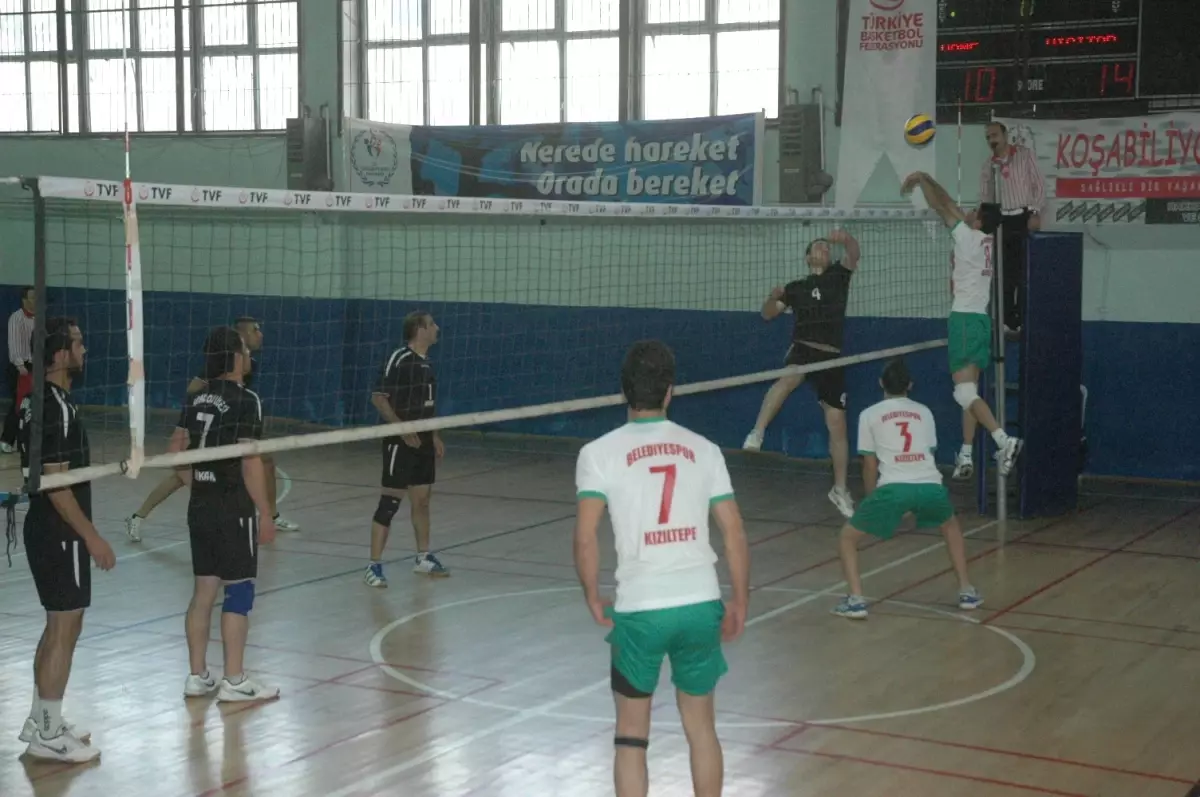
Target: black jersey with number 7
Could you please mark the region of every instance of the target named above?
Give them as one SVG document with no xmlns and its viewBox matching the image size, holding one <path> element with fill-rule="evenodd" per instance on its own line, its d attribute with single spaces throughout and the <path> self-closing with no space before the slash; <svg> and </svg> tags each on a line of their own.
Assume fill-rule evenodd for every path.
<svg viewBox="0 0 1200 797">
<path fill-rule="evenodd" d="M 188 450 L 235 444 L 242 441 L 261 439 L 263 427 L 261 401 L 256 393 L 235 382 L 222 379 L 211 379 L 203 390 L 187 397 L 178 425 L 187 431 L 189 437 Z M 245 490 L 240 457 L 193 464 L 192 472 L 192 490 L 201 493 L 218 492 L 224 494 Z"/>
</svg>

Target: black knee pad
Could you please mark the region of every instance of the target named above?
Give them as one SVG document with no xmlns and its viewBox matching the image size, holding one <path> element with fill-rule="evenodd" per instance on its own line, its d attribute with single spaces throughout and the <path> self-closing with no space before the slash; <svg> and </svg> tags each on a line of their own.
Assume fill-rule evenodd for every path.
<svg viewBox="0 0 1200 797">
<path fill-rule="evenodd" d="M 399 509 L 402 499 L 392 496 L 381 494 L 378 505 L 373 517 L 373 521 L 389 528 L 393 518 Z"/>
<path fill-rule="evenodd" d="M 629 737 L 616 736 L 614 740 L 614 745 L 618 747 L 627 747 L 643 749 L 644 750 L 648 748 L 648 740 Z"/>
<path fill-rule="evenodd" d="M 618 694 L 631 699 L 643 699 L 651 697 L 652 693 L 643 692 L 630 683 L 628 679 L 614 666 L 611 670 L 610 678 L 612 691 Z"/>
</svg>

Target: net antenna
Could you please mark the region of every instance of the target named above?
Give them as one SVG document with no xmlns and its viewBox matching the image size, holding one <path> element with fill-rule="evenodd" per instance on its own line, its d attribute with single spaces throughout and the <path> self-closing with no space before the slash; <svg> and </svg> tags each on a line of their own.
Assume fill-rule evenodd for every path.
<svg viewBox="0 0 1200 797">
<path fill-rule="evenodd" d="M 901 205 L 846 210 L 808 206 L 738 206 L 468 198 L 135 183 L 71 178 L 41 177 L 43 242 L 73 302 L 90 300 L 74 286 L 102 286 L 90 301 L 101 302 L 121 240 L 111 205 L 124 204 L 126 276 L 123 316 L 103 328 L 104 312 L 89 313 L 97 327 L 84 332 L 96 343 L 80 400 L 104 422 L 128 387 L 129 416 L 112 429 L 124 439 L 87 467 L 44 475 L 39 489 L 52 489 L 144 468 L 164 468 L 422 432 L 472 427 L 622 406 L 614 375 L 627 342 L 658 336 L 674 347 L 695 346 L 678 328 L 673 312 L 713 312 L 714 334 L 726 334 L 754 316 L 772 287 L 808 271 L 801 257 L 806 245 L 840 227 L 862 241 L 865 254 L 849 308 L 876 336 L 859 351 L 827 362 L 760 370 L 698 356 L 675 395 L 697 394 L 942 348 L 950 245 L 945 236 L 929 234 L 934 212 Z M 201 333 L 250 301 L 279 296 L 325 301 L 339 272 L 358 296 L 320 337 L 320 356 L 311 351 L 311 320 L 290 321 L 290 341 L 271 353 L 298 369 L 288 378 L 264 367 L 264 413 L 306 430 L 283 437 L 149 456 L 142 449 L 149 411 L 142 393 L 152 393 L 160 413 L 177 404 L 178 378 Z M 367 404 L 380 363 L 369 360 L 396 347 L 397 303 L 419 300 L 449 331 L 438 375 L 453 415 L 378 425 Z M 152 363 L 166 363 L 163 390 L 146 391 L 142 362 L 142 275 L 139 243 L 148 247 L 149 277 L 166 280 L 146 294 L 147 308 L 196 327 L 152 337 Z M 499 394 L 495 372 L 477 369 L 480 344 L 498 339 L 510 351 L 531 351 L 526 360 L 510 360 Z M 551 312 L 574 309 L 639 313 L 609 328 L 597 328 L 594 321 L 554 320 Z M 487 300 L 442 299 L 448 287 L 473 280 L 492 291 Z M 185 315 L 175 297 L 181 290 L 194 296 Z M 342 390 L 319 378 L 294 379 L 299 372 L 336 379 Z M 127 351 L 120 345 L 118 323 L 125 325 Z M 495 306 L 507 307 L 508 321 L 497 320 Z M 902 327 L 880 330 L 879 322 L 893 319 Z M 86 244 L 86 263 L 79 263 L 80 243 Z M 224 280 L 214 292 L 213 272 Z M 562 344 L 545 348 L 548 335 Z M 582 381 L 563 381 L 569 371 Z"/>
<path fill-rule="evenodd" d="M 131 66 L 127 48 L 127 35 L 122 44 L 124 143 L 123 217 L 125 237 L 125 275 L 128 370 L 127 378 L 130 443 L 129 455 L 125 463 L 125 472 L 128 477 L 136 479 L 144 461 L 144 447 L 146 423 L 142 277 L 138 223 L 131 171 L 131 139 L 129 119 L 130 88 L 128 84 Z M 122 24 L 130 31 L 130 4 L 127 0 L 122 5 Z"/>
</svg>

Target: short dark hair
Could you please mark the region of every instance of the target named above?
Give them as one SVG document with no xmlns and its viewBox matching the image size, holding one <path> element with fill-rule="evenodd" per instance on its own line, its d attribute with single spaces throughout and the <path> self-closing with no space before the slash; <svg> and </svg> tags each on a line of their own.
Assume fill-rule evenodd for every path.
<svg viewBox="0 0 1200 797">
<path fill-rule="evenodd" d="M 44 365 L 53 365 L 55 354 L 61 351 L 69 351 L 72 345 L 71 329 L 78 326 L 76 319 L 64 316 L 57 316 L 46 319 L 43 359 Z M 31 351 L 33 349 L 31 336 Z"/>
<path fill-rule="evenodd" d="M 819 243 L 824 243 L 828 244 L 830 243 L 829 239 L 822 237 L 812 240 L 807 246 L 805 252 L 806 257 L 810 254 L 815 245 Z"/>
<path fill-rule="evenodd" d="M 1000 129 L 1001 133 L 1007 135 L 1008 130 L 1005 124 L 1001 122 L 993 120 L 987 124 L 985 129 L 992 127 L 997 127 Z"/>
<path fill-rule="evenodd" d="M 260 322 L 255 318 L 251 316 L 240 316 L 233 322 L 233 326 L 236 327 L 245 324 L 259 326 Z"/>
<path fill-rule="evenodd" d="M 27 285 L 22 288 L 21 293 L 21 300 L 24 301 L 31 293 L 35 293 L 36 290 L 34 286 L 30 285 Z"/>
<path fill-rule="evenodd" d="M 623 362 L 621 374 L 622 392 L 633 410 L 663 410 L 668 392 L 675 382 L 675 361 L 673 353 L 668 346 L 658 340 L 643 340 L 635 343 L 630 347 Z"/>
<path fill-rule="evenodd" d="M 980 230 L 986 235 L 994 235 L 1001 225 L 1002 217 L 1001 206 L 997 203 L 981 203 L 979 211 Z"/>
<path fill-rule="evenodd" d="M 235 356 L 243 352 L 245 344 L 240 334 L 231 327 L 218 327 L 211 330 L 206 338 L 203 350 L 205 358 L 203 374 L 206 379 L 215 379 L 234 370 Z"/>
<path fill-rule="evenodd" d="M 910 388 L 912 383 L 911 376 L 904 358 L 900 356 L 889 361 L 882 374 L 881 380 L 884 391 L 889 395 L 898 396 L 906 394 Z"/>
<path fill-rule="evenodd" d="M 418 330 L 426 325 L 427 320 L 431 318 L 431 314 L 427 311 L 421 310 L 417 310 L 406 315 L 403 322 L 403 332 L 405 343 L 410 342 L 415 336 Z"/>
</svg>

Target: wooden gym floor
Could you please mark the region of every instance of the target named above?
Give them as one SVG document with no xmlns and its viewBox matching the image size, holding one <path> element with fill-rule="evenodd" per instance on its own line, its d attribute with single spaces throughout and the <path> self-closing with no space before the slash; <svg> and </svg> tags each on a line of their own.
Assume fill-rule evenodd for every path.
<svg viewBox="0 0 1200 797">
<path fill-rule="evenodd" d="M 452 437 L 433 500 L 434 540 L 453 576 L 436 582 L 413 574 L 400 558 L 411 553 L 412 538 L 404 509 L 393 526 L 389 590 L 368 589 L 361 581 L 379 460 L 377 443 L 282 454 L 284 513 L 304 526 L 263 551 L 247 661 L 250 671 L 282 687 L 279 702 L 229 707 L 181 698 L 187 661 L 182 618 L 192 586 L 181 491 L 146 522 L 144 543 L 128 544 L 121 523 L 153 486 L 159 473 L 95 484 L 96 521 L 120 555 L 115 571 L 94 574 L 94 590 L 65 703 L 67 717 L 89 728 L 104 753 L 97 764 L 75 767 L 26 761 L 17 735 L 30 703 L 32 653 L 44 620 L 20 549 L 0 583 L 0 794 L 103 797 L 255 795 L 274 797 L 590 797 L 611 794 L 612 711 L 603 631 L 591 623 L 576 588 L 571 549 L 574 448 L 559 442 Z M 737 797 L 1004 797 L 1020 795 L 1184 797 L 1200 777 L 1196 675 L 1200 661 L 1200 504 L 1178 491 L 1093 486 L 1077 515 L 1009 524 L 1006 534 L 967 508 L 972 576 L 988 603 L 969 617 L 953 608 L 954 584 L 938 537 L 912 531 L 863 551 L 867 592 L 878 601 L 868 622 L 854 623 L 828 614 L 842 589 L 834 536 L 840 520 L 825 498 L 829 479 L 822 466 L 732 453 L 729 459 L 752 545 L 752 628 L 728 650 L 731 671 L 717 693 L 729 795 Z M 650 747 L 651 795 L 691 795 L 687 754 L 665 672 Z M 213 642 L 209 666 L 220 673 L 220 644 Z"/>
</svg>

